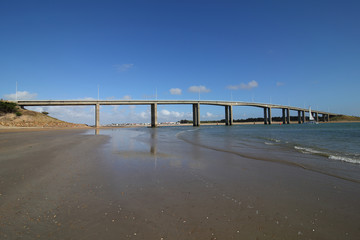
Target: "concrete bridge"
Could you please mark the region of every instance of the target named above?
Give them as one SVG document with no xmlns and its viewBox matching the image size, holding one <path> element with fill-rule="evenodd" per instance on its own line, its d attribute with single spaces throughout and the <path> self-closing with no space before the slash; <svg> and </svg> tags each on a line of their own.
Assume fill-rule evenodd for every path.
<svg viewBox="0 0 360 240">
<path fill-rule="evenodd" d="M 272 109 L 282 109 L 282 120 L 283 124 L 290 124 L 290 111 L 298 111 L 298 123 L 300 124 L 305 122 L 305 113 L 310 110 L 302 108 L 281 105 L 260 103 L 228 101 L 209 101 L 205 100 L 201 101 L 189 100 L 37 100 L 35 101 L 27 100 L 25 101 L 17 101 L 17 104 L 22 107 L 29 106 L 82 106 L 86 105 L 91 106 L 95 106 L 95 126 L 100 127 L 100 105 L 151 105 L 151 126 L 154 127 L 158 126 L 157 119 L 157 105 L 192 105 L 193 111 L 193 126 L 200 126 L 200 105 L 210 105 L 223 106 L 225 109 L 225 125 L 233 125 L 233 107 L 238 106 L 247 106 L 263 108 L 264 118 L 264 124 L 272 124 Z M 331 115 L 340 115 L 336 114 L 317 110 L 312 110 L 315 120 L 319 122 L 319 115 L 322 113 L 323 121 L 328 122 Z"/>
</svg>

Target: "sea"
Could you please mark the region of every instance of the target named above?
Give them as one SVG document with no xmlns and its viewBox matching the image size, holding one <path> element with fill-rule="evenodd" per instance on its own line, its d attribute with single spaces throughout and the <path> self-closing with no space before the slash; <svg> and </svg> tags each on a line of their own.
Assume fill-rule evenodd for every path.
<svg viewBox="0 0 360 240">
<path fill-rule="evenodd" d="M 99 133 L 111 135 L 114 143 L 118 142 L 118 151 L 129 152 L 142 152 L 144 147 L 132 144 L 131 138 L 149 146 L 150 151 L 160 151 L 166 155 L 176 151 L 182 145 L 181 149 L 188 149 L 195 152 L 194 148 L 201 148 L 224 153 L 237 156 L 240 162 L 244 158 L 256 161 L 265 161 L 297 167 L 346 180 L 360 183 L 360 123 L 321 123 L 319 124 L 277 124 L 267 125 L 257 124 L 224 126 L 208 125 L 203 125 L 199 127 L 185 126 L 176 126 L 152 128 L 133 128 L 101 129 Z"/>
</svg>

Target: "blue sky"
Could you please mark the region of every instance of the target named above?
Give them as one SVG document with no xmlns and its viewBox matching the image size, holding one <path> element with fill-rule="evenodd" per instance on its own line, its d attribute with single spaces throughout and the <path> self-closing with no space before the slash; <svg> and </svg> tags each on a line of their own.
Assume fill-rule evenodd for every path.
<svg viewBox="0 0 360 240">
<path fill-rule="evenodd" d="M 81 99 L 98 99 L 98 90 L 101 99 L 199 99 L 199 90 L 201 100 L 227 100 L 265 102 L 317 109 L 339 113 L 360 116 L 360 1 L 354 1 L 149 1 L 65 1 L 13 1 L 0 1 L 0 97 L 11 100 L 15 94 L 17 81 L 19 98 L 44 100 Z M 124 107 L 101 107 L 101 123 L 120 122 L 150 122 L 148 106 L 128 106 Z M 71 121 L 93 124 L 93 107 L 59 108 L 35 108 L 49 111 L 52 116 Z M 191 106 L 160 106 L 159 111 L 159 121 L 173 121 L 191 117 Z M 201 119 L 223 119 L 224 108 L 202 106 Z M 261 116 L 261 109 L 235 108 L 234 118 Z"/>
</svg>

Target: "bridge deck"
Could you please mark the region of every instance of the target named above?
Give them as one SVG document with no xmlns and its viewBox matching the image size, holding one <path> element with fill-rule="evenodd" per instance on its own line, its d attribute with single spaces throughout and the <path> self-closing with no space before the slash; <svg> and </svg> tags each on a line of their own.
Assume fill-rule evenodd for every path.
<svg viewBox="0 0 360 240">
<path fill-rule="evenodd" d="M 150 105 L 154 104 L 163 105 L 173 105 L 196 104 L 205 105 L 228 106 L 246 106 L 264 108 L 283 109 L 287 109 L 295 111 L 301 111 L 308 112 L 308 109 L 296 107 L 282 105 L 261 103 L 248 102 L 230 101 L 221 101 L 199 100 L 200 101 L 192 100 L 35 100 L 20 100 L 22 101 L 17 101 L 18 105 L 23 106 L 70 106 L 99 105 Z M 311 110 L 319 114 L 335 115 L 339 115 L 339 114 L 315 110 Z"/>
</svg>

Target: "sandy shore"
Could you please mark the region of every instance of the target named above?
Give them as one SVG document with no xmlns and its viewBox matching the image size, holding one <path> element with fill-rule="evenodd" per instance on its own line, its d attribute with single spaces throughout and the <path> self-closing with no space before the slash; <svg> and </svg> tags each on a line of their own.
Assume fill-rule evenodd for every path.
<svg viewBox="0 0 360 240">
<path fill-rule="evenodd" d="M 360 189 L 358 183 L 350 182 L 291 166 L 261 161 L 255 161 L 186 144 L 175 138 L 163 141 L 161 129 L 146 129 L 147 135 L 133 129 L 100 130 L 100 135 L 84 135 L 85 130 L 10 132 L 0 133 L 0 239 L 360 239 Z M 106 131 L 106 135 L 101 135 L 101 131 Z"/>
</svg>

